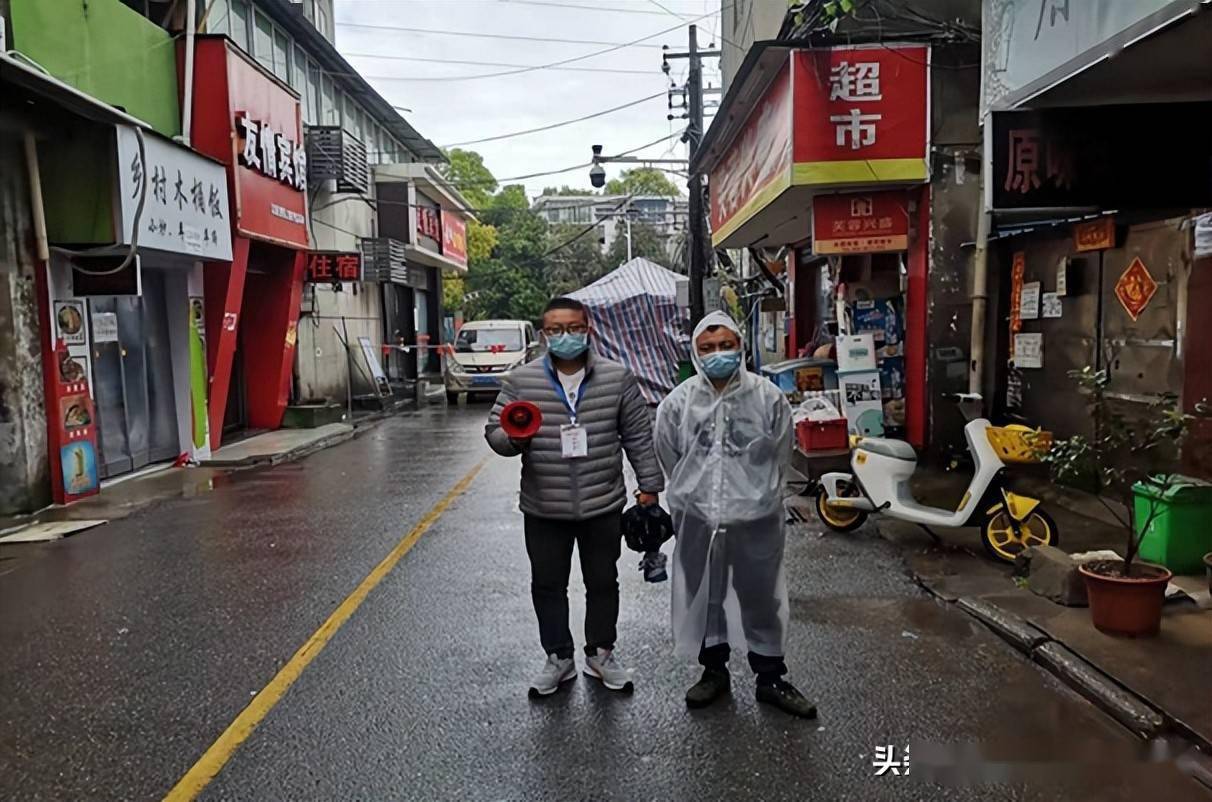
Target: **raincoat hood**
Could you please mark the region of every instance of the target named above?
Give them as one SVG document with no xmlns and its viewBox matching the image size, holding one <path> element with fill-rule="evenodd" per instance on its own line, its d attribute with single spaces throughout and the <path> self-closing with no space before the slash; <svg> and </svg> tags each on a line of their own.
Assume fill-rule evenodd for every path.
<svg viewBox="0 0 1212 802">
<path fill-rule="evenodd" d="M 705 382 L 710 383 L 704 374 L 702 359 L 697 350 L 697 341 L 700 335 L 712 327 L 721 326 L 733 332 L 736 336 L 740 345 L 739 350 L 744 354 L 744 338 L 738 325 L 731 316 L 722 311 L 713 311 L 703 317 L 694 329 L 690 345 L 690 352 L 693 365 L 700 378 Z M 745 368 L 743 363 L 737 373 L 744 372 Z"/>
</svg>

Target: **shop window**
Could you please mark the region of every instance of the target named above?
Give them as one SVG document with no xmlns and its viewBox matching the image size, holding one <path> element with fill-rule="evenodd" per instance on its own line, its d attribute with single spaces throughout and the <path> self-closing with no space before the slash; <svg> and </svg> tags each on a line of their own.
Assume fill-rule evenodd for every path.
<svg viewBox="0 0 1212 802">
<path fill-rule="evenodd" d="M 229 31 L 232 38 L 241 49 L 249 52 L 249 19 L 250 9 L 248 3 L 244 0 L 232 0 L 230 12 L 231 16 Z"/>
<path fill-rule="evenodd" d="M 210 6 L 206 20 L 205 31 L 209 33 L 226 34 L 230 33 L 231 17 L 228 0 L 213 0 Z"/>
<path fill-rule="evenodd" d="M 292 49 L 290 40 L 285 33 L 279 30 L 274 31 L 274 72 L 282 80 L 289 82 L 291 75 L 290 56 Z"/>
<path fill-rule="evenodd" d="M 274 67 L 273 58 L 274 36 L 272 23 L 262 12 L 255 12 L 255 21 L 253 33 L 253 56 L 261 65 L 272 72 Z"/>
<path fill-rule="evenodd" d="M 362 114 L 354 98 L 350 95 L 344 95 L 344 112 L 342 124 L 344 129 L 358 139 L 365 141 L 363 131 L 362 118 Z"/>
<path fill-rule="evenodd" d="M 337 95 L 331 78 L 324 74 L 321 79 L 321 92 L 320 125 L 336 126 L 340 124 L 340 114 Z"/>
<path fill-rule="evenodd" d="M 305 122 L 310 125 L 318 124 L 318 69 L 315 64 L 308 61 L 301 49 L 296 49 L 295 53 L 296 61 L 296 70 L 302 72 L 301 86 L 300 90 L 302 95 Z"/>
</svg>

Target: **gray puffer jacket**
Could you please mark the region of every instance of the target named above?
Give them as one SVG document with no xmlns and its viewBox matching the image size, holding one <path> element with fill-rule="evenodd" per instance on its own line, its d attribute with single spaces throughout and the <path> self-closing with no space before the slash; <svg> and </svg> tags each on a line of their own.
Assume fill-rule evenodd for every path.
<svg viewBox="0 0 1212 802">
<path fill-rule="evenodd" d="M 658 494 L 664 487 L 663 475 L 654 452 L 650 416 L 634 375 L 620 363 L 590 353 L 578 407 L 578 423 L 586 428 L 588 451 L 587 458 L 563 459 L 560 428 L 570 422 L 570 414 L 553 385 L 547 357 L 513 370 L 505 379 L 486 426 L 486 439 L 493 450 L 504 457 L 522 455 L 521 510 L 526 514 L 557 520 L 585 520 L 623 509 L 626 499 L 621 457 L 624 449 L 635 471 L 641 491 Z M 527 400 L 539 406 L 543 417 L 540 431 L 522 450 L 515 446 L 500 427 L 500 413 L 505 405 L 515 400 Z"/>
</svg>

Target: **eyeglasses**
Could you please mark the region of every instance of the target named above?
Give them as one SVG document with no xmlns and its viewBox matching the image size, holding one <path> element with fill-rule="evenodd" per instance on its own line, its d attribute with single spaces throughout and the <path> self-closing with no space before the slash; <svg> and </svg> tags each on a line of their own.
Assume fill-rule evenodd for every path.
<svg viewBox="0 0 1212 802">
<path fill-rule="evenodd" d="M 542 328 L 542 332 L 549 337 L 553 337 L 562 335 L 566 333 L 576 335 L 588 333 L 589 327 L 583 324 L 574 324 L 566 327 L 557 325 Z"/>
</svg>

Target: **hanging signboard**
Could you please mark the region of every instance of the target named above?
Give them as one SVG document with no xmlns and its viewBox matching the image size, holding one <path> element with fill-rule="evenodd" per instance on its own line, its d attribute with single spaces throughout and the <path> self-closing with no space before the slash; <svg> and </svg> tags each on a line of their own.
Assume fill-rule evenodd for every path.
<svg viewBox="0 0 1212 802">
<path fill-rule="evenodd" d="M 441 226 L 439 221 L 438 210 L 427 206 L 418 206 L 416 210 L 418 234 L 435 241 L 441 241 Z"/>
<path fill-rule="evenodd" d="M 362 254 L 358 252 L 318 251 L 309 251 L 306 256 L 304 279 L 309 282 L 328 284 L 344 282 L 363 282 L 363 267 Z"/>
<path fill-rule="evenodd" d="M 466 224 L 462 217 L 455 213 L 444 210 L 441 213 L 441 231 L 442 253 L 449 259 L 463 265 L 467 264 Z"/>
<path fill-rule="evenodd" d="M 1075 250 L 1079 253 L 1115 248 L 1115 228 L 1114 217 L 1104 217 L 1097 220 L 1075 224 L 1073 228 Z"/>
<path fill-rule="evenodd" d="M 711 223 L 713 243 L 717 243 L 767 205 L 789 186 L 792 161 L 792 107 L 790 67 L 785 63 L 726 152 L 710 174 L 711 200 Z"/>
<path fill-rule="evenodd" d="M 201 37 L 196 44 L 195 69 L 199 75 L 225 76 L 208 91 L 196 94 L 191 146 L 223 164 L 231 171 L 233 231 L 249 237 L 299 249 L 308 246 L 307 213 L 307 160 L 298 96 L 224 37 Z M 168 187 L 170 203 L 173 199 L 174 175 Z M 209 187 L 205 196 L 209 211 Z M 185 197 L 193 202 L 188 187 Z"/>
<path fill-rule="evenodd" d="M 992 205 L 998 210 L 1089 207 L 1121 210 L 1212 207 L 1212 171 L 1191 168 L 1192 164 L 1212 163 L 1212 138 L 1205 133 L 1212 128 L 1212 102 L 1149 104 L 1148 113 L 1141 113 L 1141 107 L 1127 105 L 996 112 L 992 115 Z M 1165 145 L 1156 144 L 1158 131 L 1166 132 Z"/>
<path fill-rule="evenodd" d="M 223 166 L 200 156 L 188 149 L 150 133 L 143 133 L 142 150 L 134 127 L 117 126 L 120 208 L 124 244 L 131 242 L 136 214 L 139 218 L 138 245 L 142 247 L 183 254 L 209 261 L 230 261 L 232 257 L 231 225 L 226 174 Z"/>
<path fill-rule="evenodd" d="M 793 183 L 810 185 L 896 181 L 925 181 L 928 177 L 929 47 L 879 44 L 796 51 L 793 55 L 793 101 L 796 112 L 793 143 Z"/>
<path fill-rule="evenodd" d="M 906 193 L 898 191 L 830 195 L 818 195 L 813 198 L 813 253 L 818 254 L 838 254 L 873 253 L 903 251 L 908 248 L 909 221 Z"/>
<path fill-rule="evenodd" d="M 1142 261 L 1137 256 L 1120 277 L 1115 286 L 1115 294 L 1123 307 L 1133 321 L 1137 321 L 1142 313 L 1156 293 L 1158 285 Z"/>
</svg>

